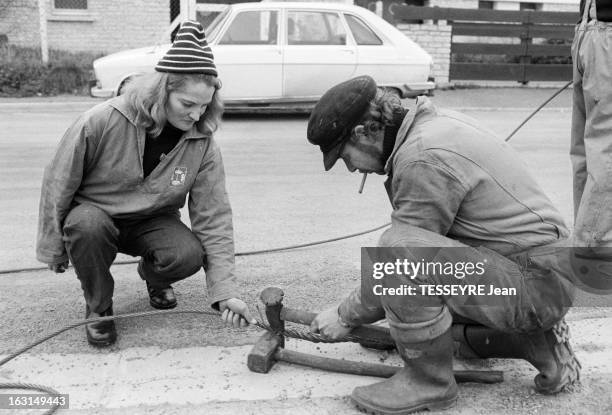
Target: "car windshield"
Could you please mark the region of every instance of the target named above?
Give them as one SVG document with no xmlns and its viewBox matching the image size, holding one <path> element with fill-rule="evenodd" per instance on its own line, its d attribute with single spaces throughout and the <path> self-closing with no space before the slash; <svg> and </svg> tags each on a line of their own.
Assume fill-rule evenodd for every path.
<svg viewBox="0 0 612 415">
<path fill-rule="evenodd" d="M 229 6 L 226 8 L 214 18 L 214 19 L 205 29 L 205 31 L 207 38 L 212 40 L 216 36 L 218 31 L 221 26 L 220 22 L 221 23 L 229 13 L 231 9 L 231 6 Z"/>
</svg>

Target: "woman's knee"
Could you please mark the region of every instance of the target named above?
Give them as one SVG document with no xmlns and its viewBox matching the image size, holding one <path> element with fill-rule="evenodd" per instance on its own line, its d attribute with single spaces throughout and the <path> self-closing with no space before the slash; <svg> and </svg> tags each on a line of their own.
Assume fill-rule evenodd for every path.
<svg viewBox="0 0 612 415">
<path fill-rule="evenodd" d="M 96 239 L 111 236 L 115 238 L 118 237 L 118 231 L 111 217 L 101 209 L 91 205 L 81 204 L 72 209 L 68 214 L 63 225 L 63 231 L 66 236 L 71 239 Z"/>
<path fill-rule="evenodd" d="M 180 266 L 181 274 L 186 277 L 191 275 L 197 272 L 203 266 L 204 260 L 204 251 L 199 242 L 190 244 L 190 245 L 182 250 L 179 255 Z"/>
<path fill-rule="evenodd" d="M 196 273 L 203 266 L 204 260 L 204 252 L 199 242 L 196 240 L 189 243 L 181 243 L 173 249 L 161 252 L 157 252 L 156 256 L 156 260 L 153 265 L 158 273 L 170 275 L 175 278 L 180 279 L 188 277 Z"/>
</svg>

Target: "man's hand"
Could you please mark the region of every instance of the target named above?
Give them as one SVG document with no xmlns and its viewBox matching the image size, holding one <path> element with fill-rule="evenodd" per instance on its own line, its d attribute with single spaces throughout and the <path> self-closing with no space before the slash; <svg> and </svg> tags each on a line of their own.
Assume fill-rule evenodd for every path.
<svg viewBox="0 0 612 415">
<path fill-rule="evenodd" d="M 53 264 L 48 264 L 48 269 L 56 273 L 64 273 L 68 267 L 69 265 L 69 261 L 64 261 L 64 262 Z"/>
<path fill-rule="evenodd" d="M 310 327 L 311 332 L 318 333 L 327 338 L 335 340 L 343 337 L 347 335 L 351 332 L 352 328 L 344 326 L 341 324 L 337 306 L 334 306 L 318 314 L 311 324 Z"/>
<path fill-rule="evenodd" d="M 237 298 L 231 298 L 219 302 L 219 309 L 222 313 L 221 319 L 223 320 L 226 326 L 230 326 L 234 328 L 239 328 L 248 326 L 250 324 L 255 324 L 256 320 L 252 317 L 246 304 L 241 300 Z"/>
</svg>

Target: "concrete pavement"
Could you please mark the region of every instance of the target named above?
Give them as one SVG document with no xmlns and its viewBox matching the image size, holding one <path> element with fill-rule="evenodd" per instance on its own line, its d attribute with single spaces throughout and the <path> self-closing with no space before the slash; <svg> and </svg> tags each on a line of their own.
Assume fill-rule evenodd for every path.
<svg viewBox="0 0 612 415">
<path fill-rule="evenodd" d="M 119 413 L 167 413 L 168 408 L 181 409 L 179 413 L 201 413 L 202 408 L 240 403 L 242 410 L 249 408 L 249 413 L 258 413 L 272 402 L 301 402 L 302 413 L 326 413 L 317 411 L 307 412 L 327 399 L 343 403 L 354 387 L 380 381 L 379 379 L 326 372 L 278 362 L 268 374 L 251 373 L 244 364 L 251 346 L 219 347 L 210 346 L 174 349 L 161 349 L 157 347 L 131 347 L 111 353 L 79 353 L 63 354 L 49 353 L 21 356 L 0 371 L 0 381 L 36 383 L 51 386 L 70 397 L 70 414 L 74 411 L 88 413 L 115 411 Z M 612 387 L 612 337 L 598 335 L 609 326 L 612 316 L 602 317 L 569 316 L 575 350 L 583 366 L 582 384 L 570 393 L 563 393 L 552 399 L 532 392 L 532 378 L 538 373 L 525 362 L 513 360 L 475 361 L 457 361 L 454 368 L 481 370 L 492 369 L 505 371 L 505 383 L 494 385 L 461 384 L 458 413 L 485 413 L 484 395 L 505 394 L 509 405 L 499 413 L 523 413 L 524 408 L 529 408 L 529 413 L 603 413 L 612 407 L 609 399 L 598 396 L 600 390 Z M 330 357 L 396 365 L 401 365 L 401 359 L 394 353 L 368 351 L 355 344 L 318 345 L 289 339 L 286 348 Z M 347 405 L 341 408 L 340 413 L 357 413 Z M 264 413 L 287 413 L 283 410 Z M 508 390 L 517 392 L 515 397 Z M 591 406 L 594 412 L 586 411 Z"/>
</svg>

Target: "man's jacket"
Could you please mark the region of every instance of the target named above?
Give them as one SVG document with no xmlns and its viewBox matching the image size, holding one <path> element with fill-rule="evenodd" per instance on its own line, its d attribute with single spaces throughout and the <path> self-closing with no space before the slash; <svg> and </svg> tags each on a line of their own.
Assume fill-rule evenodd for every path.
<svg viewBox="0 0 612 415">
<path fill-rule="evenodd" d="M 37 259 L 45 263 L 59 263 L 68 259 L 62 239 L 63 222 L 70 210 L 77 204 L 90 204 L 103 210 L 114 219 L 139 219 L 166 213 L 176 213 L 184 206 L 187 194 L 192 231 L 200 241 L 205 252 L 206 279 L 211 303 L 237 296 L 234 272 L 234 252 L 232 214 L 225 186 L 224 167 L 219 149 L 211 136 L 199 133 L 195 127 L 185 133 L 175 147 L 145 179 L 142 162 L 146 136 L 146 131 L 135 123 L 136 113 L 122 96 L 96 106 L 83 114 L 65 133 L 54 157 L 45 169 L 40 203 L 37 248 Z"/>
<path fill-rule="evenodd" d="M 387 162 L 385 169 L 389 177 L 385 185 L 393 207 L 392 226 L 401 229 L 407 225 L 425 229 L 475 247 L 482 246 L 507 256 L 539 246 L 550 244 L 567 238 L 569 233 L 560 214 L 531 175 L 517 153 L 507 144 L 490 131 L 481 127 L 471 118 L 453 111 L 439 110 L 427 97 L 419 97 L 417 103 L 410 108 L 399 129 L 394 148 Z M 360 324 L 375 321 L 382 317 L 373 315 L 361 304 L 360 289 L 356 289 L 340 306 L 341 315 L 346 322 Z M 400 239 L 396 242 L 390 241 L 391 246 L 403 246 Z"/>
<path fill-rule="evenodd" d="M 419 227 L 448 237 L 472 246 L 484 246 L 503 255 L 508 255 L 533 247 L 548 244 L 567 237 L 569 233 L 560 214 L 530 173 L 518 154 L 507 144 L 490 131 L 481 127 L 471 118 L 454 111 L 440 110 L 426 97 L 419 97 L 416 111 L 409 111 L 398 132 L 395 146 L 386 166 L 389 179 L 386 186 L 393 207 L 392 222 Z"/>
</svg>

